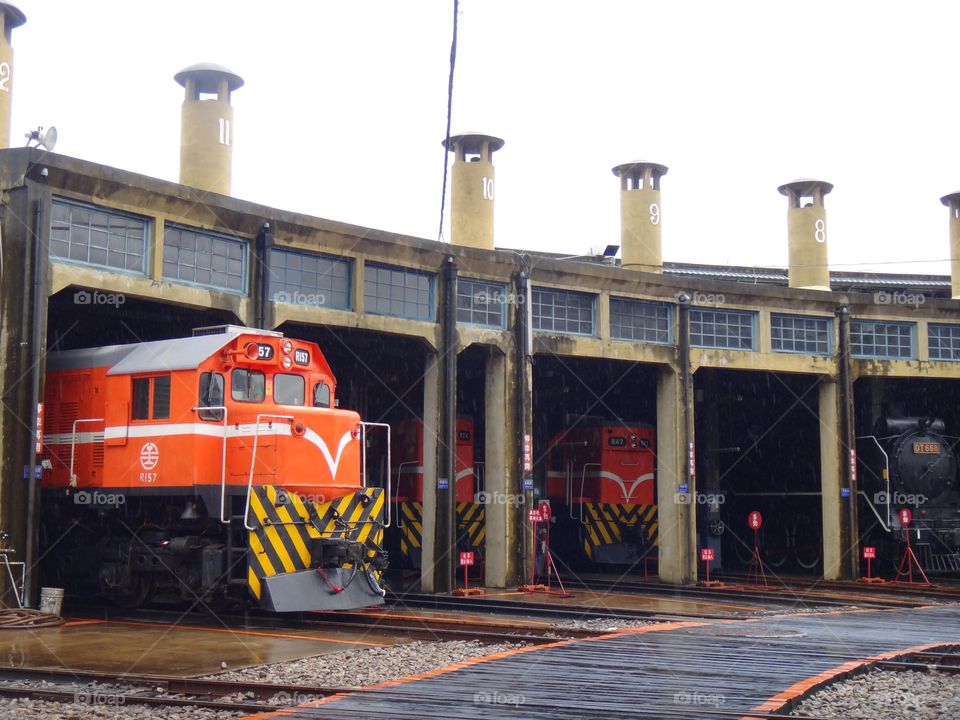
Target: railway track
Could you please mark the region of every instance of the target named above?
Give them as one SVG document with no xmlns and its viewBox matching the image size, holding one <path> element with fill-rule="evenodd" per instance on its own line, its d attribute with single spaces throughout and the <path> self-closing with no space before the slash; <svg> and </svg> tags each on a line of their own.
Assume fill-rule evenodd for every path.
<svg viewBox="0 0 960 720">
<path fill-rule="evenodd" d="M 379 634 L 428 641 L 465 640 L 492 644 L 501 642 L 536 644 L 552 643 L 561 638 L 583 638 L 602 635 L 603 631 L 573 628 L 537 627 L 507 622 L 480 622 L 463 615 L 444 617 L 434 617 L 405 612 L 401 614 L 380 608 L 372 611 L 299 613 L 288 614 L 281 617 L 266 613 L 253 613 L 234 615 L 212 615 L 205 613 L 193 613 L 185 615 L 181 612 L 157 610 L 135 611 L 115 611 L 101 608 L 96 611 L 80 612 L 81 617 L 96 617 L 107 622 L 122 622 L 205 626 L 243 630 L 301 630 L 318 631 L 335 630 L 353 632 L 372 630 Z M 484 612 L 487 608 L 477 608 L 469 603 L 452 609 Z M 401 609 L 412 610 L 416 606 L 400 604 Z M 569 618 L 580 618 L 582 613 L 570 613 Z M 597 616 L 609 617 L 611 613 L 603 613 Z"/>
<path fill-rule="evenodd" d="M 273 711 L 286 705 L 295 705 L 340 693 L 351 692 L 354 688 L 334 688 L 226 681 L 156 675 L 149 675 L 21 667 L 17 668 L 0 668 L 0 696 L 92 705 L 124 705 L 130 703 L 172 707 L 192 707 L 250 713 Z"/>
</svg>

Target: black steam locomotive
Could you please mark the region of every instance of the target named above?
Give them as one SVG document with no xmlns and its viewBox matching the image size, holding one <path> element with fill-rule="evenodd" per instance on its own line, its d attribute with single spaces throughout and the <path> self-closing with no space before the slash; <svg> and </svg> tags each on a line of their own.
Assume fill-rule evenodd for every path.
<svg viewBox="0 0 960 720">
<path fill-rule="evenodd" d="M 858 438 L 860 505 L 860 527 L 864 545 L 876 545 L 878 558 L 895 563 L 902 554 L 901 545 L 908 531 L 914 552 L 927 573 L 946 574 L 960 573 L 960 491 L 957 484 L 957 437 L 947 436 L 944 421 L 935 418 L 912 417 L 893 418 L 881 417 L 875 424 L 873 435 Z M 908 508 L 913 518 L 908 529 L 900 526 L 899 511 Z"/>
</svg>

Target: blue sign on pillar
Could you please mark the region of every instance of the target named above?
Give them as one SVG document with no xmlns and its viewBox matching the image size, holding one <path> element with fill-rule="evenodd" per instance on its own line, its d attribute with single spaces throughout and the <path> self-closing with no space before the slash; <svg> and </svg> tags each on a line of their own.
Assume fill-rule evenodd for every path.
<svg viewBox="0 0 960 720">
<path fill-rule="evenodd" d="M 447 477 L 438 477 L 437 482 L 437 490 L 445 490 L 449 489 L 449 481 Z"/>
</svg>

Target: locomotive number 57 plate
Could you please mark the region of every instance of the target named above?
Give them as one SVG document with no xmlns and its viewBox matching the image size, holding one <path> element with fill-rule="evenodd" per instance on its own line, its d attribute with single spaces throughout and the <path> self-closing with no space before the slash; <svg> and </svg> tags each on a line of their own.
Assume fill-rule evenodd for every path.
<svg viewBox="0 0 960 720">
<path fill-rule="evenodd" d="M 941 448 L 940 443 L 913 443 L 913 454 L 940 454 Z"/>
</svg>

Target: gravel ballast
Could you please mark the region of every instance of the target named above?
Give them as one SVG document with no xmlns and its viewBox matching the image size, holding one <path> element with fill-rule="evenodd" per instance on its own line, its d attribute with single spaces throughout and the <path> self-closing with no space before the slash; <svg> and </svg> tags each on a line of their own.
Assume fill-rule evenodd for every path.
<svg viewBox="0 0 960 720">
<path fill-rule="evenodd" d="M 960 719 L 960 676 L 936 672 L 912 672 L 873 670 L 829 686 L 801 702 L 791 715 L 797 717 L 807 716 L 853 720 L 952 720 Z"/>
<path fill-rule="evenodd" d="M 173 708 L 169 708 L 130 703 L 105 702 L 101 704 L 91 703 L 62 703 L 34 700 L 23 698 L 0 698 L 0 720 L 87 720 L 88 718 L 110 720 L 230 720 L 248 715 L 248 713 L 215 711 L 188 706 Z"/>
<path fill-rule="evenodd" d="M 334 687 L 362 687 L 425 672 L 467 660 L 522 647 L 522 643 L 481 644 L 475 641 L 459 641 L 425 642 L 417 641 L 385 647 L 365 648 L 272 664 L 255 666 L 235 671 L 206 676 L 210 679 Z"/>
</svg>

